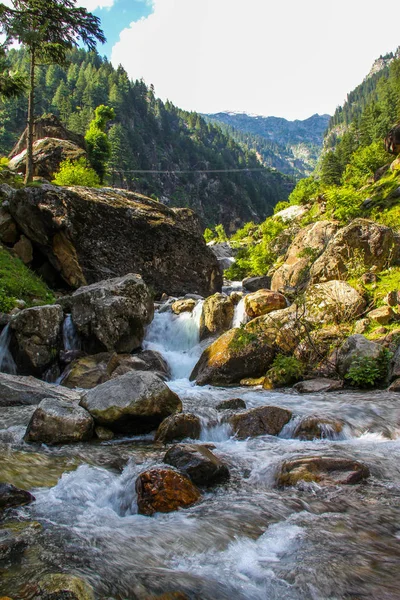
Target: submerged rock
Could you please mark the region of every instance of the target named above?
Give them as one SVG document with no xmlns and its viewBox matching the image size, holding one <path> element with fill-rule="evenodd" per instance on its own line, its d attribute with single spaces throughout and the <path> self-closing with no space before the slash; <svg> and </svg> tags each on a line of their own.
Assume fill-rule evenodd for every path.
<svg viewBox="0 0 400 600">
<path fill-rule="evenodd" d="M 4 529 L 0 529 L 0 560 L 7 559 L 16 555 L 22 554 L 28 546 L 27 541 L 20 536 L 10 530 Z M 3 596 L 0 600 L 5 600 Z"/>
<path fill-rule="evenodd" d="M 233 398 L 235 399 L 231 399 L 225 400 L 221 402 L 216 406 L 216 410 L 220 411 L 223 410 L 235 410 L 246 409 L 246 405 L 245 401 L 239 398 Z"/>
<path fill-rule="evenodd" d="M 246 313 L 252 319 L 270 313 L 274 311 L 283 309 L 287 307 L 287 303 L 285 298 L 281 293 L 270 291 L 272 290 L 261 289 L 259 291 L 246 295 L 244 300 Z"/>
<path fill-rule="evenodd" d="M 62 387 L 47 383 L 31 376 L 27 377 L 23 376 L 16 376 L 0 373 L 0 407 L 27 405 L 36 405 L 46 398 L 62 399 L 71 403 L 78 403 L 82 397 L 81 393 L 63 388 Z"/>
<path fill-rule="evenodd" d="M 230 298 L 224 294 L 217 293 L 205 299 L 200 320 L 200 339 L 202 340 L 210 336 L 219 335 L 230 328 L 231 326 L 234 313 L 234 304 Z"/>
<path fill-rule="evenodd" d="M 74 576 L 66 574 L 48 574 L 41 580 L 37 586 L 37 591 L 35 596 L 35 600 L 94 600 L 95 597 L 93 589 L 84 579 Z"/>
<path fill-rule="evenodd" d="M 140 474 L 137 479 L 135 485 L 137 494 L 138 513 L 150 516 L 157 512 L 167 513 L 182 508 L 189 507 L 198 501 L 201 497 L 200 491 L 194 485 L 189 478 L 169 468 L 154 468 Z"/>
<path fill-rule="evenodd" d="M 299 481 L 311 482 L 315 482 L 321 485 L 351 485 L 356 484 L 368 478 L 370 474 L 368 466 L 361 462 L 352 459 L 316 456 L 312 457 L 304 457 L 287 461 L 283 463 L 279 473 L 277 475 L 276 481 L 278 486 L 295 486 Z"/>
<path fill-rule="evenodd" d="M 168 417 L 162 422 L 157 431 L 155 437 L 155 441 L 166 443 L 173 441 L 179 441 L 188 438 L 193 439 L 197 439 L 200 437 L 201 429 L 200 417 L 190 413 L 178 413 Z"/>
<path fill-rule="evenodd" d="M 314 439 L 331 439 L 342 432 L 343 426 L 343 422 L 337 419 L 322 417 L 321 416 L 310 416 L 304 417 L 297 426 L 292 437 L 302 440 L 306 440 L 310 441 Z"/>
<path fill-rule="evenodd" d="M 244 439 L 261 435 L 278 435 L 284 426 L 288 423 L 292 416 L 292 411 L 283 408 L 272 406 L 262 406 L 230 417 L 229 422 L 235 435 L 240 439 Z"/>
<path fill-rule="evenodd" d="M 7 508 L 19 506 L 28 504 L 35 501 L 35 497 L 26 490 L 20 489 L 11 484 L 5 483 L 0 483 L 0 510 L 3 510 Z"/>
<path fill-rule="evenodd" d="M 35 411 L 28 426 L 24 439 L 29 442 L 39 442 L 49 444 L 64 444 L 90 440 L 92 438 L 94 425 L 93 419 L 89 413 L 78 405 L 72 404 L 63 400 L 49 398 L 43 400 Z"/>
<path fill-rule="evenodd" d="M 177 444 L 168 450 L 164 458 L 165 463 L 175 467 L 189 477 L 196 485 L 203 486 L 208 486 L 228 480 L 230 476 L 228 467 L 205 446 L 196 444 Z"/>
<path fill-rule="evenodd" d="M 112 430 L 137 434 L 150 432 L 157 428 L 164 419 L 174 413 L 182 411 L 182 404 L 178 396 L 158 377 L 150 372 L 137 372 L 133 371 L 103 384 L 87 392 L 79 404 L 88 411 L 99 425 L 103 425 Z"/>
<path fill-rule="evenodd" d="M 344 384 L 343 380 L 339 380 L 324 378 L 317 378 L 315 379 L 302 381 L 295 384 L 292 388 L 297 392 L 303 394 L 323 392 L 334 391 L 342 389 Z"/>
</svg>

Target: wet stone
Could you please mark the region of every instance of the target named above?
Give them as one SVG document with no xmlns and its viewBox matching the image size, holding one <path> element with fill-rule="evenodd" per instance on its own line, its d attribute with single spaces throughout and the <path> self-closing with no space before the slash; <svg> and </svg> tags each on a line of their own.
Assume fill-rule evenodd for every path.
<svg viewBox="0 0 400 600">
<path fill-rule="evenodd" d="M 5 509 L 10 507 L 14 507 L 28 504 L 34 501 L 35 497 L 27 491 L 16 487 L 14 485 L 7 483 L 0 483 L 0 510 Z"/>
<path fill-rule="evenodd" d="M 235 410 L 246 409 L 246 405 L 245 401 L 239 398 L 235 398 L 233 399 L 229 399 L 221 402 L 216 406 L 216 410 L 220 411 L 223 410 Z"/>
<path fill-rule="evenodd" d="M 84 579 L 71 575 L 58 573 L 47 575 L 41 580 L 37 586 L 37 591 L 35 596 L 35 600 L 94 600 L 95 596 L 94 595 L 93 589 Z"/>
<path fill-rule="evenodd" d="M 343 426 L 343 422 L 336 419 L 332 419 L 316 416 L 310 416 L 303 418 L 297 426 L 293 435 L 294 438 L 311 441 L 314 439 L 333 439 L 342 432 Z"/>
<path fill-rule="evenodd" d="M 341 380 L 337 380 L 325 378 L 319 378 L 315 379 L 302 381 L 294 385 L 293 388 L 296 392 L 303 394 L 312 393 L 333 391 L 338 390 L 343 388 L 344 382 Z"/>
<path fill-rule="evenodd" d="M 294 486 L 301 481 L 308 482 L 314 482 L 320 485 L 351 485 L 359 483 L 369 477 L 370 473 L 368 466 L 359 461 L 345 458 L 340 458 L 317 456 L 311 456 L 285 461 L 277 475 L 276 482 L 278 486 Z"/>
<path fill-rule="evenodd" d="M 165 463 L 175 467 L 189 477 L 196 485 L 203 486 L 208 486 L 228 480 L 230 476 L 228 467 L 204 445 L 192 444 L 178 444 L 169 449 L 164 458 Z"/>
<path fill-rule="evenodd" d="M 201 431 L 201 423 L 199 417 L 190 413 L 178 413 L 166 418 L 161 424 L 156 432 L 155 441 L 166 443 L 174 440 L 179 441 L 187 438 L 194 439 L 199 439 Z"/>
<path fill-rule="evenodd" d="M 183 508 L 191 506 L 198 501 L 201 497 L 200 491 L 196 488 L 189 478 L 179 473 L 172 469 L 164 468 L 153 468 L 142 473 L 138 476 L 135 486 L 137 494 L 138 510 L 140 514 L 150 516 L 157 512 L 168 513 Z"/>
<path fill-rule="evenodd" d="M 261 435 L 278 435 L 282 429 L 290 420 L 292 415 L 291 411 L 283 408 L 272 406 L 262 406 L 264 407 L 255 408 L 239 414 L 234 415 L 228 420 L 234 432 L 239 439 L 244 439 L 248 437 L 253 437 Z"/>
</svg>

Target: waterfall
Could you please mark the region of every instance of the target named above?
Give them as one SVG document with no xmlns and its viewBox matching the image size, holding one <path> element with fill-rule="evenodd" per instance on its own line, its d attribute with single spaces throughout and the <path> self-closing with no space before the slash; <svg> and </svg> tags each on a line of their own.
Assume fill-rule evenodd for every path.
<svg viewBox="0 0 400 600">
<path fill-rule="evenodd" d="M 161 353 L 167 361 L 171 369 L 172 379 L 181 379 L 188 378 L 201 353 L 200 338 L 199 340 L 200 319 L 204 302 L 199 301 L 192 312 L 186 312 L 176 315 L 171 311 L 160 311 L 156 313 L 153 321 L 149 327 L 144 342 L 144 347 L 147 349 L 155 350 Z"/>
<path fill-rule="evenodd" d="M 237 328 L 244 324 L 249 320 L 245 311 L 245 304 L 244 299 L 243 297 L 237 305 L 236 305 L 232 322 L 232 328 Z"/>
<path fill-rule="evenodd" d="M 3 330 L 0 336 L 0 372 L 7 373 L 12 375 L 16 375 L 17 371 L 15 362 L 9 349 L 9 347 L 11 336 L 11 332 L 9 323 Z"/>
<path fill-rule="evenodd" d="M 77 332 L 71 316 L 69 313 L 65 318 L 63 324 L 63 343 L 65 352 L 80 350 L 81 346 L 79 336 Z"/>
</svg>

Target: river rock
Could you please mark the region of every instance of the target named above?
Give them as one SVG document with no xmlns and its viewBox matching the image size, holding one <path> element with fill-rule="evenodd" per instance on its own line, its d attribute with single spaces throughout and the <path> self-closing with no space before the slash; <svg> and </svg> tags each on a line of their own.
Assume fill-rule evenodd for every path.
<svg viewBox="0 0 400 600">
<path fill-rule="evenodd" d="M 155 441 L 166 443 L 173 441 L 179 441 L 187 438 L 194 439 L 199 439 L 201 431 L 201 424 L 199 416 L 189 413 L 179 413 L 167 417 L 160 425 L 155 436 Z"/>
<path fill-rule="evenodd" d="M 261 289 L 271 289 L 271 277 L 267 276 L 261 276 L 257 277 L 250 277 L 246 278 L 242 281 L 242 285 L 245 290 L 249 292 L 255 292 Z"/>
<path fill-rule="evenodd" d="M 110 430 L 104 427 L 99 426 L 95 428 L 95 434 L 98 439 L 102 441 L 108 441 L 114 438 L 114 433 Z"/>
<path fill-rule="evenodd" d="M 292 437 L 302 440 L 312 441 L 314 439 L 332 439 L 343 430 L 343 422 L 337 419 L 322 417 L 313 415 L 302 418 L 300 422 L 297 426 Z"/>
<path fill-rule="evenodd" d="M 391 258 L 392 250 L 395 240 L 392 229 L 388 227 L 366 219 L 357 218 L 351 221 L 349 225 L 339 230 L 330 241 L 322 255 L 315 261 L 310 270 L 311 283 L 316 283 L 345 278 L 349 266 L 356 255 L 356 251 L 360 254 L 361 266 L 366 269 L 376 266 L 377 272 L 381 271 Z"/>
<path fill-rule="evenodd" d="M 69 388 L 74 388 L 91 389 L 109 380 L 113 372 L 118 366 L 118 354 L 111 352 L 106 352 L 80 358 L 72 362 L 67 369 L 61 380 L 62 385 Z"/>
<path fill-rule="evenodd" d="M 287 307 L 287 302 L 284 296 L 280 293 L 265 289 L 261 289 L 256 292 L 246 295 L 244 301 L 246 314 L 252 319 L 256 318 L 274 311 L 283 309 Z"/>
<path fill-rule="evenodd" d="M 383 306 L 373 310 L 368 313 L 367 317 L 372 320 L 382 325 L 387 325 L 396 318 L 396 314 L 390 306 Z"/>
<path fill-rule="evenodd" d="M 164 458 L 165 463 L 175 467 L 189 477 L 197 486 L 208 486 L 228 480 L 230 476 L 228 467 L 205 446 L 196 444 L 177 444 L 168 450 Z"/>
<path fill-rule="evenodd" d="M 60 305 L 50 305 L 25 309 L 19 312 L 10 322 L 10 327 L 13 332 L 12 351 L 19 372 L 24 375 L 36 375 L 41 376 L 57 359 L 61 344 L 61 327 L 63 320 L 63 311 Z"/>
<path fill-rule="evenodd" d="M 276 480 L 278 486 L 295 486 L 299 481 L 311 482 L 315 482 L 321 485 L 349 485 L 356 484 L 368 478 L 370 474 L 368 466 L 361 462 L 352 459 L 317 456 L 312 457 L 304 457 L 287 461 L 283 463 L 279 473 L 278 472 Z"/>
<path fill-rule="evenodd" d="M 307 380 L 296 383 L 293 387 L 295 391 L 301 394 L 306 394 L 313 393 L 334 391 L 342 389 L 344 384 L 343 380 L 338 380 L 326 378 L 317 378 L 315 379 Z"/>
<path fill-rule="evenodd" d="M 138 509 L 138 513 L 150 516 L 157 512 L 168 513 L 176 510 L 180 508 L 185 508 L 190 506 L 197 502 L 201 497 L 200 491 L 196 488 L 189 478 L 169 468 L 154 468 L 140 474 L 137 479 L 135 484 L 137 495 Z"/>
<path fill-rule="evenodd" d="M 44 382 L 33 377 L 16 376 L 0 373 L 0 407 L 27 405 L 37 405 L 45 398 L 50 398 L 61 399 L 73 403 L 79 403 L 83 394 Z"/>
<path fill-rule="evenodd" d="M 266 373 L 272 363 L 275 353 L 273 345 L 269 339 L 262 334 L 249 332 L 236 328 L 225 333 L 207 348 L 203 352 L 191 375 L 190 380 L 196 380 L 197 385 L 225 385 L 233 383 L 239 383 L 244 377 L 259 377 Z"/>
<path fill-rule="evenodd" d="M 22 554 L 28 546 L 27 541 L 20 536 L 10 530 L 4 529 L 0 529 L 0 560 L 4 560 Z M 7 597 L 1 597 L 0 600 L 12 600 Z"/>
<path fill-rule="evenodd" d="M 263 406 L 258 408 L 250 409 L 245 412 L 234 415 L 230 417 L 229 422 L 236 437 L 240 439 L 244 439 L 261 435 L 278 435 L 284 426 L 288 423 L 292 416 L 292 412 L 286 409 L 274 406 Z"/>
<path fill-rule="evenodd" d="M 10 199 L 10 213 L 23 233 L 31 240 L 38 252 L 42 253 L 70 286 L 74 288 L 111 278 L 122 277 L 130 273 L 140 273 L 146 283 L 158 296 L 165 292 L 169 295 L 181 296 L 187 293 L 196 293 L 207 296 L 221 289 L 222 278 L 217 259 L 205 243 L 199 220 L 191 210 L 185 208 L 174 209 L 134 192 L 108 188 L 97 189 L 84 187 L 66 188 L 49 185 L 39 187 L 27 187 L 16 191 Z"/>
<path fill-rule="evenodd" d="M 234 313 L 234 304 L 230 298 L 224 294 L 218 293 L 207 298 L 204 302 L 200 322 L 200 339 L 202 340 L 210 336 L 219 335 L 231 327 Z"/>
<path fill-rule="evenodd" d="M 115 351 L 119 353 L 129 353 L 140 346 L 144 337 L 145 327 L 152 321 L 154 313 L 153 299 L 149 290 L 139 275 L 128 274 L 123 277 L 103 281 L 78 289 L 72 296 L 63 299 L 63 303 L 71 312 L 73 322 L 83 342 L 85 349 L 90 352 Z"/>
<path fill-rule="evenodd" d="M 37 587 L 38 588 L 35 596 L 35 600 L 94 600 L 95 597 L 93 589 L 84 579 L 67 574 L 59 573 L 54 574 L 48 574 L 40 581 Z"/>
<path fill-rule="evenodd" d="M 382 351 L 382 346 L 365 338 L 363 335 L 357 334 L 348 337 L 337 353 L 336 365 L 339 375 L 344 378 L 348 372 L 354 360 L 358 359 L 369 358 L 377 359 Z"/>
<path fill-rule="evenodd" d="M 233 398 L 235 399 L 231 399 L 225 400 L 221 402 L 216 406 L 216 410 L 220 411 L 223 410 L 235 410 L 246 409 L 246 405 L 245 401 L 239 398 Z"/>
<path fill-rule="evenodd" d="M 35 497 L 27 491 L 18 488 L 11 484 L 7 483 L 0 483 L 0 510 L 3 510 L 7 508 L 25 505 L 35 501 Z"/>
<path fill-rule="evenodd" d="M 184 312 L 193 312 L 194 309 L 196 305 L 196 301 L 193 299 L 189 298 L 186 298 L 175 301 L 172 305 L 171 307 L 173 313 L 178 315 Z"/>
<path fill-rule="evenodd" d="M 72 404 L 63 400 L 59 400 L 51 398 L 46 398 L 39 405 L 32 416 L 25 435 L 25 441 L 32 442 L 38 442 L 48 444 L 64 444 L 90 440 L 93 435 L 94 424 L 93 419 L 89 413 L 78 405 Z"/>
<path fill-rule="evenodd" d="M 103 425 L 112 430 L 138 434 L 151 432 L 159 426 L 162 421 L 173 413 L 182 411 L 182 404 L 179 398 L 161 379 L 151 372 L 139 371 L 133 371 L 87 391 L 80 403 L 94 417 L 96 424 Z"/>
</svg>

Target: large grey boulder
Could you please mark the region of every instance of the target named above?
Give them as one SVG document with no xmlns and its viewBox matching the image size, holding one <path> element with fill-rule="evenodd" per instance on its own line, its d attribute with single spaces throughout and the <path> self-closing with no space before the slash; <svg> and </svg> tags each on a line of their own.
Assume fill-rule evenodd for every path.
<svg viewBox="0 0 400 600">
<path fill-rule="evenodd" d="M 292 416 L 292 412 L 290 410 L 274 406 L 264 406 L 252 409 L 234 415 L 228 420 L 236 436 L 240 439 L 262 435 L 278 435 L 284 426 L 288 423 Z"/>
<path fill-rule="evenodd" d="M 337 370 L 341 377 L 345 377 L 352 365 L 353 361 L 357 359 L 370 358 L 377 359 L 382 351 L 382 346 L 369 340 L 360 334 L 356 334 L 347 338 L 347 339 L 338 351 L 336 363 Z"/>
<path fill-rule="evenodd" d="M 186 475 L 197 485 L 202 486 L 208 486 L 228 480 L 230 476 L 229 470 L 226 464 L 224 463 L 204 445 L 194 444 L 177 444 L 168 450 L 164 458 L 164 463 L 173 466 Z"/>
<path fill-rule="evenodd" d="M 167 417 L 161 424 L 156 432 L 155 441 L 166 443 L 173 441 L 179 441 L 187 438 L 194 439 L 200 439 L 201 425 L 200 418 L 196 415 L 189 413 L 179 413 Z"/>
<path fill-rule="evenodd" d="M 50 384 L 32 377 L 18 376 L 0 373 L 0 407 L 26 405 L 36 405 L 46 398 L 51 398 L 64 400 L 73 403 L 79 403 L 82 395 L 80 393 L 52 384 Z"/>
<path fill-rule="evenodd" d="M 63 311 L 60 305 L 50 305 L 25 309 L 15 316 L 10 322 L 10 327 L 13 332 L 12 351 L 19 373 L 26 375 L 41 375 L 57 360 L 62 341 L 61 336 L 61 327 L 63 320 Z"/>
<path fill-rule="evenodd" d="M 115 351 L 119 353 L 129 353 L 140 346 L 143 340 L 146 326 L 153 320 L 154 308 L 152 296 L 140 275 L 128 274 L 123 277 L 107 280 L 79 288 L 73 295 L 63 299 L 63 305 L 71 312 L 72 320 L 82 340 L 86 350 L 94 353 L 108 351 Z"/>
<path fill-rule="evenodd" d="M 39 405 L 33 414 L 26 431 L 25 437 L 25 441 L 30 442 L 39 442 L 49 444 L 62 444 L 86 441 L 90 440 L 93 435 L 94 423 L 93 419 L 89 413 L 78 405 L 60 399 L 46 398 Z"/>
<path fill-rule="evenodd" d="M 176 412 L 182 412 L 182 404 L 178 396 L 157 376 L 151 372 L 139 371 L 133 371 L 109 381 L 87 392 L 79 404 L 91 413 L 97 424 L 103 425 L 112 430 L 133 433 L 146 433 L 156 429 L 165 418 Z"/>
</svg>

